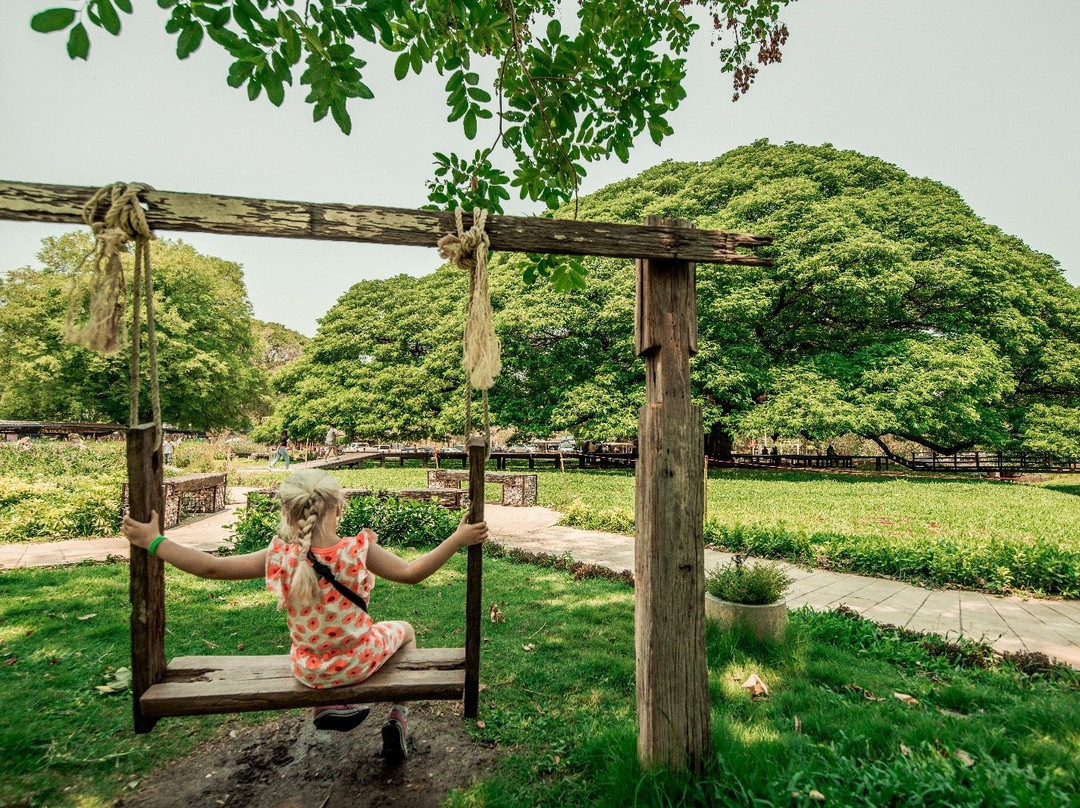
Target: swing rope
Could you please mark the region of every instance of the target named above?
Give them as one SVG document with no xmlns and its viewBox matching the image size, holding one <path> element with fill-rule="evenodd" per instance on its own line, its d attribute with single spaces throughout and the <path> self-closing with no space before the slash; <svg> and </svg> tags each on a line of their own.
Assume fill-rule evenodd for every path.
<svg viewBox="0 0 1080 808">
<path fill-rule="evenodd" d="M 82 216 L 95 235 L 94 264 L 88 273 L 81 273 L 77 267 L 70 298 L 65 333 L 69 341 L 106 355 L 118 350 L 126 294 L 126 284 L 120 255 L 126 252 L 128 242 L 134 241 L 132 332 L 129 399 L 131 427 L 139 423 L 141 344 L 141 298 L 145 298 L 147 338 L 155 449 L 161 446 L 162 430 L 152 275 L 149 243 L 156 237 L 148 224 L 138 195 L 151 187 L 138 183 L 115 183 L 98 190 L 83 207 Z M 88 312 L 85 323 L 76 325 L 77 313 L 85 306 Z M 107 200 L 108 206 L 102 219 L 96 218 L 98 208 Z"/>
<path fill-rule="evenodd" d="M 466 443 L 472 432 L 472 406 L 473 390 L 481 390 L 486 453 L 490 456 L 491 442 L 490 418 L 487 391 L 501 371 L 500 348 L 494 329 L 487 268 L 489 238 L 484 229 L 488 212 L 478 209 L 473 212 L 473 226 L 466 231 L 463 227 L 462 210 L 458 208 L 454 210 L 457 233 L 445 234 L 437 243 L 440 256 L 469 273 L 469 296 L 463 340 L 463 366 L 466 378 L 465 421 L 465 433 Z"/>
</svg>

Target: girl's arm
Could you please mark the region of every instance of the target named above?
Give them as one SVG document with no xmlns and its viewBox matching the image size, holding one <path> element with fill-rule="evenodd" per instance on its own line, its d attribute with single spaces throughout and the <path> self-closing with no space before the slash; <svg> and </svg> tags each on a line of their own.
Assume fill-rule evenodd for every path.
<svg viewBox="0 0 1080 808">
<path fill-rule="evenodd" d="M 239 556 L 218 557 L 202 551 L 187 547 L 167 539 L 158 543 L 155 552 L 156 556 L 182 570 L 203 578 L 230 580 L 261 578 L 265 575 L 266 549 Z M 132 545 L 147 549 L 159 534 L 157 530 L 158 518 L 156 511 L 152 511 L 150 521 L 146 523 L 136 521 L 128 515 L 123 518 L 122 531 Z"/>
<path fill-rule="evenodd" d="M 484 542 L 488 534 L 488 528 L 485 522 L 466 524 L 462 522 L 452 535 L 431 551 L 411 562 L 406 561 L 374 543 L 369 546 L 367 558 L 367 565 L 370 571 L 385 579 L 400 583 L 415 584 L 425 579 L 439 569 L 461 548 Z"/>
</svg>

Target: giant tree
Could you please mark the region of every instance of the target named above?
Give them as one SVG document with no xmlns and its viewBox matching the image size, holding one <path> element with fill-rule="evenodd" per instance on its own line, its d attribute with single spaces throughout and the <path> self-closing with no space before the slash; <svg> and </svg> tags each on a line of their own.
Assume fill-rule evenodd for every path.
<svg viewBox="0 0 1080 808">
<path fill-rule="evenodd" d="M 202 255 L 180 241 L 154 241 L 152 245 L 163 421 L 178 427 L 203 429 L 245 426 L 268 408 L 266 376 L 258 356 L 253 320 L 239 264 Z M 92 248 L 91 237 L 83 231 L 45 240 L 39 256 L 43 270 L 17 269 L 0 278 L 0 341 L 6 348 L 0 355 L 0 416 L 8 418 L 126 421 L 128 417 L 128 368 L 125 353 L 104 356 L 68 342 L 63 336 L 73 275 Z M 143 401 L 148 401 L 148 374 L 143 373 Z M 126 307 L 128 328 L 131 308 Z"/>
<path fill-rule="evenodd" d="M 977 446 L 1048 448 L 1056 444 L 1064 454 L 1080 427 L 1080 292 L 1065 281 L 1056 262 L 980 220 L 952 188 L 914 177 L 879 159 L 831 148 L 754 143 L 706 164 L 666 163 L 582 199 L 579 214 L 590 219 L 637 222 L 647 215 L 683 217 L 701 226 L 772 235 L 774 267 L 698 266 L 700 349 L 693 365 L 693 385 L 703 407 L 713 455 L 729 452 L 733 434 L 799 434 L 822 439 L 851 431 L 879 441 L 891 434 L 946 453 Z M 605 314 L 632 311 L 633 273 L 628 262 L 594 261 L 587 265 L 595 286 L 560 298 L 526 293 L 527 304 L 514 304 L 521 267 L 512 259 L 496 271 L 499 288 L 510 290 L 499 326 L 513 374 L 495 387 L 500 419 L 538 431 L 574 427 L 574 414 L 585 419 L 581 431 L 606 423 L 602 404 L 622 401 L 635 384 L 631 318 Z"/>
</svg>

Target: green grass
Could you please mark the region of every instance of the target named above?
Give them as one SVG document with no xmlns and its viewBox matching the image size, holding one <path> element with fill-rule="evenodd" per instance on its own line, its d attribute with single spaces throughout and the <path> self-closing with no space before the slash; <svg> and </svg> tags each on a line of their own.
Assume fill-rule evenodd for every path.
<svg viewBox="0 0 1080 808">
<path fill-rule="evenodd" d="M 1080 498 L 1074 478 L 1062 477 L 1034 485 L 948 478 L 788 472 L 712 471 L 708 487 L 706 540 L 723 549 L 941 586 L 957 586 L 1000 593 L 1019 592 L 1080 597 Z M 549 472 L 540 477 L 541 499 L 564 513 L 563 523 L 584 528 L 632 533 L 634 524 L 634 482 L 631 472 L 567 472 L 565 476 Z"/>
<path fill-rule="evenodd" d="M 452 797 L 453 806 L 623 805 L 810 806 L 809 789 L 821 790 L 830 805 L 1080 805 L 1080 683 L 1075 673 L 1028 675 L 967 645 L 965 655 L 933 653 L 934 646 L 836 614 L 793 613 L 788 645 L 762 648 L 737 635 L 708 631 L 708 658 L 715 757 L 702 777 L 644 775 L 636 764 L 634 695 L 633 590 L 614 581 L 575 580 L 566 572 L 489 557 L 485 561 L 485 602 L 497 601 L 507 620 L 483 627 L 481 716 L 485 726 L 470 725 L 470 734 L 503 750 L 494 777 Z M 128 661 L 126 565 L 87 565 L 68 568 L 0 572 L 0 680 L 0 748 L 5 749 L 5 775 L 0 781 L 0 804 L 104 806 L 123 792 L 127 784 L 170 759 L 183 757 L 205 738 L 226 736 L 232 717 L 164 719 L 149 737 L 132 734 L 127 695 L 104 695 L 93 689 Z M 210 582 L 168 572 L 168 654 L 283 652 L 287 642 L 284 620 L 260 582 Z M 418 588 L 377 583 L 372 604 L 377 616 L 404 616 L 414 622 L 424 645 L 461 645 L 464 554 Z M 738 685 L 753 671 L 769 685 L 770 699 L 753 702 Z M 920 700 L 912 707 L 892 697 L 898 691 Z M 969 769 L 958 755 L 961 750 L 975 762 Z M 272 714 L 257 714 L 242 720 L 266 720 Z M 975 660 L 989 669 L 962 664 Z"/>
</svg>

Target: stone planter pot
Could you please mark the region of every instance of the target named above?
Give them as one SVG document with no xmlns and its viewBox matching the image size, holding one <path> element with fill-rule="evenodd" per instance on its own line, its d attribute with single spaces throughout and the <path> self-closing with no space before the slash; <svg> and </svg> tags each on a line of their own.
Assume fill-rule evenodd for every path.
<svg viewBox="0 0 1080 808">
<path fill-rule="evenodd" d="M 766 605 L 753 605 L 730 603 L 707 593 L 705 595 L 706 619 L 717 623 L 721 628 L 728 629 L 736 625 L 743 625 L 750 629 L 759 639 L 779 642 L 784 639 L 788 615 L 785 601 Z"/>
</svg>

